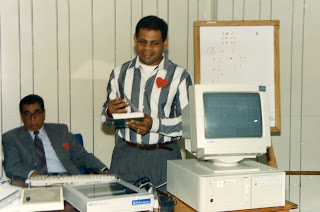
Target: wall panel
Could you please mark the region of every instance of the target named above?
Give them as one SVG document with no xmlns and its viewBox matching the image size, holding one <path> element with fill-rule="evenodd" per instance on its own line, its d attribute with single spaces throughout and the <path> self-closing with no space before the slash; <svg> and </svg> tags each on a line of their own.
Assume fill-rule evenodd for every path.
<svg viewBox="0 0 320 212">
<path fill-rule="evenodd" d="M 291 90 L 291 68 L 292 57 L 291 59 L 292 32 L 293 0 L 285 0 L 281 1 L 273 1 L 272 8 L 272 20 L 280 20 L 279 40 L 280 44 L 280 87 L 281 109 L 281 136 L 273 136 L 272 139 L 279 168 L 286 170 L 290 169 L 289 168 L 289 160 L 290 145 L 289 147 L 290 139 L 290 110 L 291 104 L 290 100 Z M 282 8 L 286 8 L 285 12 Z"/>
<path fill-rule="evenodd" d="M 158 4 L 159 0 L 143 0 L 142 6 L 143 16 L 154 15 L 158 15 L 157 12 L 158 12 L 157 8 L 158 10 Z"/>
<path fill-rule="evenodd" d="M 209 0 L 205 1 L 197 0 L 198 7 L 190 8 L 193 12 L 197 12 L 199 17 L 198 16 L 198 20 L 203 20 L 216 21 L 217 19 L 217 7 L 218 3 L 216 2 L 219 0 Z M 188 1 L 191 2 L 190 0 Z"/>
<path fill-rule="evenodd" d="M 111 155 L 115 143 L 114 128 L 105 126 L 101 121 L 101 112 L 102 106 L 106 98 L 107 81 L 115 64 L 115 42 L 115 18 L 114 5 L 104 0 L 97 0 L 93 2 L 93 54 L 94 92 L 93 106 L 94 108 L 94 121 L 93 125 L 94 135 L 94 154 L 109 166 L 111 159 L 110 155 Z"/>
<path fill-rule="evenodd" d="M 135 43 L 133 41 L 133 37 L 135 33 L 135 28 L 137 23 L 143 16 L 142 1 L 144 0 L 132 0 L 132 7 L 131 12 L 132 10 L 131 23 L 131 31 L 130 35 L 131 43 L 131 54 L 130 58 L 131 58 L 135 57 L 136 53 Z"/>
<path fill-rule="evenodd" d="M 320 144 L 319 140 L 320 134 L 319 128 L 320 124 L 320 114 L 319 110 L 320 106 L 320 94 L 316 90 L 316 85 L 320 78 L 320 70 L 319 72 L 320 63 L 318 50 L 320 49 L 320 26 L 317 20 L 320 20 L 320 14 L 316 8 L 320 8 L 320 2 L 316 0 L 305 1 L 306 6 L 305 9 L 304 39 L 303 48 L 304 58 L 303 56 L 302 93 L 303 102 L 302 109 L 302 147 L 301 170 L 320 170 L 320 163 L 312 163 L 316 156 L 320 155 Z"/>
<path fill-rule="evenodd" d="M 156 15 L 163 19 L 167 22 L 168 20 L 168 10 L 169 0 L 158 0 L 158 9 L 157 14 L 153 14 Z"/>
<path fill-rule="evenodd" d="M 239 1 L 234 1 L 234 9 L 233 20 L 243 20 L 245 19 L 244 15 L 245 9 L 245 5 L 248 5 L 244 3 L 247 1 L 243 0 L 237 0 Z"/>
<path fill-rule="evenodd" d="M 2 109 L 1 114 L 2 128 L 2 132 L 5 132 L 17 126 L 20 126 L 20 119 L 18 106 L 20 99 L 21 86 L 20 79 L 20 35 L 19 2 L 16 0 L 9 1 L 1 0 L 1 38 L 2 74 L 1 78 L 2 82 Z"/>
<path fill-rule="evenodd" d="M 318 51 L 320 47 L 320 28 L 319 23 L 320 13 L 319 15 L 320 2 L 316 0 L 306 0 L 304 5 L 305 13 L 303 48 L 303 72 L 301 76 L 302 84 L 302 116 L 301 124 L 302 122 L 301 131 L 301 170 L 306 170 L 310 171 L 313 170 L 320 171 L 320 166 L 318 162 L 320 153 L 320 145 L 319 141 L 320 133 L 319 131 L 320 127 L 320 114 L 319 110 L 320 106 L 320 96 L 318 87 L 320 76 L 319 68 L 320 66 L 319 55 Z M 304 176 L 301 180 L 301 211 L 315 211 L 319 210 L 320 204 L 319 199 L 320 195 L 319 188 L 319 176 Z"/>
<path fill-rule="evenodd" d="M 133 45 L 133 33 L 132 35 L 131 9 L 128 5 L 128 1 L 126 0 L 117 0 L 116 2 L 115 9 L 116 13 L 115 15 L 116 29 L 115 27 L 116 38 L 115 42 L 117 51 L 116 52 L 116 66 L 118 66 L 127 61 L 131 59 L 133 55 L 131 50 Z"/>
<path fill-rule="evenodd" d="M 294 1 L 293 8 L 294 18 L 293 16 L 292 41 L 292 58 L 296 58 L 292 60 L 291 94 L 291 102 L 294 104 L 291 104 L 291 119 L 290 126 L 291 124 L 290 141 L 290 156 L 289 160 L 290 166 L 290 170 L 297 171 L 301 170 L 300 162 L 301 158 L 301 147 L 301 119 L 302 97 L 302 70 L 303 60 L 302 62 L 303 54 L 303 43 L 304 11 L 304 0 Z M 291 176 L 289 181 L 290 185 L 290 199 L 294 202 L 298 203 L 300 194 L 299 190 L 300 188 L 300 176 Z"/>
<path fill-rule="evenodd" d="M 19 13 L 20 11 L 20 38 L 21 64 L 21 98 L 34 92 L 33 65 L 33 13 L 33 5 L 31 0 L 27 0 L 23 1 L 20 1 Z"/>
<path fill-rule="evenodd" d="M 186 44 L 188 40 L 188 28 L 193 27 L 188 21 L 188 1 L 182 0 L 178 0 L 174 1 L 169 1 L 169 11 L 168 28 L 169 26 L 168 35 L 169 40 L 168 49 L 168 55 L 171 60 L 176 63 L 185 68 L 187 67 L 187 60 L 188 46 L 184 44 Z M 178 13 L 175 11 L 181 11 Z M 179 30 L 175 29 L 179 28 Z"/>
<path fill-rule="evenodd" d="M 56 1 L 51 1 L 47 2 L 40 0 L 33 0 L 33 35 L 34 39 L 33 43 L 34 47 L 34 92 L 39 95 L 42 96 L 45 102 L 46 114 L 46 120 L 49 122 L 57 122 L 58 119 L 57 114 L 58 109 L 57 100 L 58 99 L 57 92 L 57 42 Z"/>
<path fill-rule="evenodd" d="M 217 7 L 218 7 L 217 12 L 217 19 L 220 20 L 233 20 L 233 12 L 234 7 L 233 0 L 218 0 Z"/>
<path fill-rule="evenodd" d="M 1 96 L 0 100 L 1 104 L 1 133 L 5 132 L 15 127 L 20 125 L 20 118 L 19 113 L 18 104 L 20 97 L 20 63 L 19 65 L 20 57 L 20 45 L 19 28 L 20 24 L 19 15 L 19 1 L 8 1 L 0 0 L 0 15 L 1 23 L 0 27 L 1 33 L 1 43 L 0 47 L 1 53 Z M 0 169 L 1 167 L 0 175 L 4 176 L 2 169 L 2 163 L 0 163 Z M 2 148 L 0 148 L 0 159 L 2 159 Z M 0 147 L 2 147 L 2 139 L 0 139 Z"/>
<path fill-rule="evenodd" d="M 69 30 L 70 24 L 69 20 L 70 10 L 69 5 L 69 1 L 63 0 L 57 0 L 57 46 L 58 56 L 57 60 L 58 66 L 57 72 L 58 78 L 58 119 L 59 123 L 64 123 L 68 125 L 70 130 L 71 117 L 70 110 L 71 93 L 70 95 L 70 35 Z"/>
<path fill-rule="evenodd" d="M 271 12 L 272 0 L 260 0 L 261 4 L 260 2 L 260 19 L 263 20 L 270 20 L 271 18 Z"/>
<path fill-rule="evenodd" d="M 188 11 L 188 22 L 189 26 L 188 31 L 188 63 L 186 68 L 187 68 L 192 77 L 194 76 L 194 67 L 193 63 L 194 53 L 194 41 L 193 43 L 194 31 L 193 27 L 194 25 L 194 21 L 199 20 L 199 8 L 197 2 L 197 0 L 191 0 L 190 2 L 189 0 Z M 197 8 L 196 10 L 194 9 Z"/>
<path fill-rule="evenodd" d="M 316 175 L 318 176 L 301 176 L 301 199 L 299 205 L 299 210 L 302 212 L 318 212 L 319 210 L 320 205 L 319 201 L 320 197 L 320 191 L 319 193 L 320 187 L 320 176 Z"/>
<path fill-rule="evenodd" d="M 245 1 L 244 10 L 244 19 L 247 20 L 259 20 L 260 16 L 260 1 L 252 0 L 247 0 Z"/>
<path fill-rule="evenodd" d="M 2 53 L 1 50 L 1 39 L 0 41 L 0 77 L 2 80 L 2 63 L 1 58 L 2 60 L 1 53 Z M 0 159 L 2 162 L 3 158 L 2 143 L 2 139 L 0 139 Z M 4 172 L 2 168 L 2 163 L 0 163 L 0 177 L 3 177 L 4 176 Z M 2 96 L 0 96 L 0 111 L 2 111 Z M 2 117 L 0 112 L 0 120 L 1 120 L 0 125 L 1 133 L 2 131 L 2 119 L 1 119 Z M 2 93 L 2 81 L 0 81 L 0 93 Z M 1 15 L 0 17 L 0 34 L 1 32 Z M 1 0 L 0 2 L 0 6 L 2 4 Z M 0 12 L 1 14 L 1 10 Z"/>
<path fill-rule="evenodd" d="M 82 133 L 85 147 L 89 152 L 93 152 L 93 75 L 92 52 L 92 2 L 88 0 L 70 0 L 70 60 L 71 80 L 70 84 L 71 102 L 71 131 L 75 133 Z"/>
</svg>

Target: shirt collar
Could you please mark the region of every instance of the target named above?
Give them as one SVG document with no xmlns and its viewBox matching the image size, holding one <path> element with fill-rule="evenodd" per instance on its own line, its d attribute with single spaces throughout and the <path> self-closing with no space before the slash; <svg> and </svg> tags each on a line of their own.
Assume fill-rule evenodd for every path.
<svg viewBox="0 0 320 212">
<path fill-rule="evenodd" d="M 158 66 L 156 67 L 159 69 L 163 69 L 166 58 L 164 53 L 162 53 L 163 58 L 162 59 Z M 135 68 L 140 68 L 141 66 L 140 60 L 139 59 L 139 55 L 138 57 L 137 55 L 136 60 Z"/>
<path fill-rule="evenodd" d="M 44 127 L 43 125 L 39 131 L 38 129 L 39 133 L 40 134 L 44 133 Z M 33 136 L 34 135 L 34 131 L 32 131 L 28 130 L 29 133 Z"/>
</svg>

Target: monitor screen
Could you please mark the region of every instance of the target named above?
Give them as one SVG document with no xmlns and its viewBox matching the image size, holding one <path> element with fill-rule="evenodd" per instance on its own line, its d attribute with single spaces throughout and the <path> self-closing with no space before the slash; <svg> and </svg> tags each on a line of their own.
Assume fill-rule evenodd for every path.
<svg viewBox="0 0 320 212">
<path fill-rule="evenodd" d="M 225 138 L 258 137 L 262 137 L 262 119 L 261 114 L 260 95 L 256 93 L 204 93 L 203 95 L 205 120 L 204 118 L 205 138 Z"/>
</svg>

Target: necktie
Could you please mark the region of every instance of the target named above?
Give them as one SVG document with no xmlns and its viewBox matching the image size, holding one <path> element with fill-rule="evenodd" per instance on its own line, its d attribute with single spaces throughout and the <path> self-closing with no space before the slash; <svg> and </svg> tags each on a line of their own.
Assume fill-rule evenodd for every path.
<svg viewBox="0 0 320 212">
<path fill-rule="evenodd" d="M 45 154 L 43 146 L 42 140 L 38 137 L 39 131 L 35 131 L 34 133 L 35 137 L 34 136 L 34 141 L 36 156 L 36 169 L 38 173 L 42 175 L 46 175 L 47 173 L 47 168 Z"/>
</svg>

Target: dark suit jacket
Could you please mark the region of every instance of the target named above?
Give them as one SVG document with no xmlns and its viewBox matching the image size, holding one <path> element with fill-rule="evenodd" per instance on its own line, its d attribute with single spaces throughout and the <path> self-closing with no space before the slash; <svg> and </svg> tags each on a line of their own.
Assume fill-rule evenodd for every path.
<svg viewBox="0 0 320 212">
<path fill-rule="evenodd" d="M 58 157 L 66 170 L 71 174 L 81 174 L 78 167 L 82 167 L 93 172 L 98 172 L 103 168 L 107 166 L 103 163 L 92 154 L 87 152 L 75 139 L 73 134 L 68 131 L 67 125 L 63 124 L 48 124 L 44 123 L 44 128 Z M 31 170 L 36 170 L 35 161 L 35 153 L 34 142 L 27 129 L 23 126 L 9 131 L 3 134 L 2 138 L 4 157 L 3 166 L 8 177 L 18 179 L 26 179 Z"/>
</svg>

